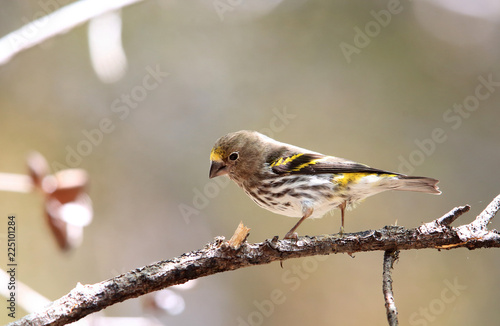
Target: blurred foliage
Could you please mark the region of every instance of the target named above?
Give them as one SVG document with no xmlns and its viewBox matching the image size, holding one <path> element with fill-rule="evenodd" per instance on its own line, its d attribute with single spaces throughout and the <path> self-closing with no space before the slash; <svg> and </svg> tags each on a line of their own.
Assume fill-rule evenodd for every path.
<svg viewBox="0 0 500 326">
<path fill-rule="evenodd" d="M 18 215 L 19 279 L 52 300 L 64 295 L 79 282 L 94 283 L 124 271 L 199 248 L 219 234 L 229 238 L 241 219 L 251 229 L 250 242 L 283 235 L 296 221 L 260 209 L 233 183 L 208 179 L 209 152 L 217 137 L 241 129 L 261 130 L 282 141 L 389 170 L 402 170 L 405 159 L 412 166 L 412 174 L 440 178 L 441 196 L 391 192 L 372 197 L 346 215 L 346 232 L 358 231 L 396 223 L 411 228 L 440 216 L 457 205 L 472 204 L 472 211 L 454 224 L 468 222 L 500 192 L 498 170 L 500 160 L 499 59 L 500 12 L 496 3 L 486 0 L 453 9 L 448 2 L 342 1 L 334 2 L 314 1 L 185 1 L 145 1 L 121 10 L 123 50 L 126 56 L 126 72 L 115 83 L 102 83 L 91 64 L 86 24 L 19 54 L 0 68 L 0 172 L 26 173 L 25 157 L 32 149 L 43 153 L 52 168 L 76 167 L 88 170 L 95 218 L 86 229 L 82 246 L 70 253 L 60 252 L 43 218 L 43 203 L 36 195 L 1 193 L 0 216 Z M 299 324 L 386 325 L 381 286 L 382 252 L 351 256 L 331 256 L 326 259 L 285 261 L 283 270 L 277 264 L 226 273 L 200 280 L 195 287 L 182 293 L 187 307 L 182 314 L 163 318 L 165 323 L 180 325 L 254 325 Z M 498 275 L 500 264 L 495 250 L 420 251 L 402 252 L 393 274 L 395 294 L 401 325 L 464 325 L 493 323 L 500 315 L 493 305 L 500 300 Z M 5 35 L 32 20 L 41 10 L 40 2 L 4 2 L 0 17 L 0 32 Z M 339 212 L 319 220 L 305 221 L 299 234 L 321 234 L 339 231 Z M 107 309 L 106 316 L 142 316 L 139 298 Z M 281 294 L 271 312 L 264 303 L 272 302 L 273 294 Z M 446 292 L 454 281 L 462 286 Z M 345 55 L 345 47 L 355 52 Z"/>
</svg>

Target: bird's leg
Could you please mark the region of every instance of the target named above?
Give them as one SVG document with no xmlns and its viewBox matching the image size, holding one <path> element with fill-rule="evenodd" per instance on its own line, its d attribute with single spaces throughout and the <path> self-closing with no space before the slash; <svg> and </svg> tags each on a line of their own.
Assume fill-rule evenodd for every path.
<svg viewBox="0 0 500 326">
<path fill-rule="evenodd" d="M 304 220 L 312 215 L 313 211 L 313 208 L 309 207 L 305 209 L 304 210 L 304 214 L 302 217 L 292 228 L 285 236 L 284 239 L 296 239 L 298 238 L 298 234 L 294 232 Z"/>
<path fill-rule="evenodd" d="M 344 231 L 344 214 L 346 206 L 346 201 L 343 202 L 343 203 L 339 205 L 339 207 L 341 211 L 341 222 L 340 235 L 343 235 Z"/>
</svg>

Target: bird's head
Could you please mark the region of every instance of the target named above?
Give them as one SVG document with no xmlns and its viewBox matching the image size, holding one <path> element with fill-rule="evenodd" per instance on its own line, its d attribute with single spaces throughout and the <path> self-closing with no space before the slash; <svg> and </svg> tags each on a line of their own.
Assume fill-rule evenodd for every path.
<svg viewBox="0 0 500 326">
<path fill-rule="evenodd" d="M 211 152 L 210 157 L 211 163 L 209 177 L 212 178 L 223 175 L 228 175 L 231 179 L 240 180 L 246 176 L 250 176 L 255 175 L 260 167 L 260 163 L 264 154 L 262 145 L 263 141 L 267 137 L 257 132 L 253 131 L 242 130 L 225 135 L 217 140 Z"/>
</svg>

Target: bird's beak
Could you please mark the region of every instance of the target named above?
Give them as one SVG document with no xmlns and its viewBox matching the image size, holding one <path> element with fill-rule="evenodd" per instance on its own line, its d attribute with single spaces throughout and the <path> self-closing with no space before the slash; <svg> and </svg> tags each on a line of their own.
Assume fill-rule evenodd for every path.
<svg viewBox="0 0 500 326">
<path fill-rule="evenodd" d="M 210 179 L 215 177 L 223 175 L 228 174 L 227 167 L 223 161 L 211 161 L 210 171 L 209 176 Z"/>
</svg>

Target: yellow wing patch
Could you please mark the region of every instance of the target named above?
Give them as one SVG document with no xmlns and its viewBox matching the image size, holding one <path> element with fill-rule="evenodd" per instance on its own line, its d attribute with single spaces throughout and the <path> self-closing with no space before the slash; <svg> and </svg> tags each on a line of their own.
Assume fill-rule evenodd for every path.
<svg viewBox="0 0 500 326">
<path fill-rule="evenodd" d="M 277 160 L 270 165 L 272 167 L 288 164 L 290 162 L 303 155 L 305 155 L 302 153 L 301 153 L 285 158 L 281 158 Z"/>
<path fill-rule="evenodd" d="M 332 180 L 332 182 L 336 183 L 338 186 L 343 187 L 347 186 L 350 183 L 356 182 L 360 179 L 368 175 L 368 173 L 343 173 L 341 174 L 335 175 Z"/>
<path fill-rule="evenodd" d="M 386 174 L 366 173 L 344 173 L 336 175 L 332 178 L 332 182 L 336 183 L 337 185 L 341 187 L 345 187 L 349 184 L 358 182 L 363 178 L 369 176 L 377 176 L 381 178 L 391 177 L 395 177 L 397 175 L 395 174 Z"/>
<path fill-rule="evenodd" d="M 310 166 L 308 165 L 313 165 L 325 159 L 323 158 L 319 158 L 321 159 L 314 159 L 308 162 L 306 162 L 298 166 L 291 171 L 299 171 L 305 167 Z"/>
</svg>

